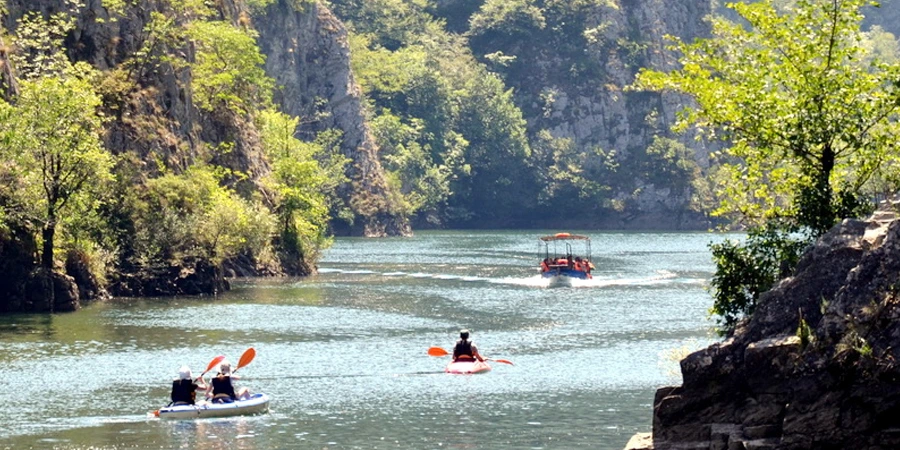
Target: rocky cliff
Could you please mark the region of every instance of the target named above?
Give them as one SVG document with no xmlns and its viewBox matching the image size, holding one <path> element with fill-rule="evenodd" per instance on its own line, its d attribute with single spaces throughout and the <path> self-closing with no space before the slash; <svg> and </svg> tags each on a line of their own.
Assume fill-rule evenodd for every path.
<svg viewBox="0 0 900 450">
<path fill-rule="evenodd" d="M 669 130 L 686 99 L 666 94 L 626 92 L 639 68 L 670 69 L 678 60 L 668 49 L 664 35 L 676 36 L 687 42 L 709 35 L 709 25 L 703 20 L 711 11 L 711 3 L 688 0 L 615 0 L 602 2 L 580 2 L 581 8 L 569 16 L 560 16 L 549 2 L 545 2 L 545 25 L 541 28 L 533 26 L 505 39 L 498 39 L 495 33 L 475 33 L 470 39 L 474 50 L 516 90 L 516 102 L 523 111 L 531 134 L 548 129 L 554 137 L 573 139 L 576 148 L 585 151 L 596 147 L 615 154 L 622 180 L 613 181 L 613 198 L 627 209 L 618 215 L 613 213 L 592 225 L 613 228 L 654 228 L 664 224 L 670 228 L 704 226 L 702 217 L 687 215 L 691 192 L 666 185 L 665 180 L 632 172 L 646 156 L 646 150 L 657 136 L 670 136 L 696 150 L 696 163 L 701 167 L 708 167 L 708 149 L 690 136 L 672 136 Z M 459 0 L 443 0 L 443 9 L 453 12 L 465 8 Z M 501 52 L 508 62 L 497 65 L 497 52 Z"/>
<path fill-rule="evenodd" d="M 223 180 L 246 198 L 267 197 L 262 181 L 270 171 L 255 122 L 243 113 L 221 109 L 205 111 L 194 102 L 191 66 L 171 62 L 172 58 L 193 62 L 195 48 L 186 42 L 166 43 L 173 54 L 156 58 L 146 45 L 150 38 L 147 28 L 157 13 L 170 18 L 176 28 L 189 19 L 181 16 L 179 2 L 153 0 L 120 2 L 121 10 L 111 11 L 103 0 L 86 0 L 74 10 L 68 0 L 7 0 L 0 16 L 4 30 L 13 34 L 24 15 L 35 12 L 45 17 L 64 11 L 74 15 L 75 29 L 64 38 L 64 51 L 70 60 L 87 62 L 102 73 L 96 90 L 103 96 L 104 112 L 108 118 L 103 138 L 105 147 L 131 168 L 118 173 L 121 183 L 135 186 L 162 173 L 177 173 L 199 161 L 208 161 L 232 174 Z M 297 136 L 314 137 L 317 131 L 336 129 L 342 134 L 341 150 L 350 160 L 346 174 L 350 181 L 340 188 L 341 201 L 352 214 L 335 221 L 336 231 L 368 236 L 409 235 L 408 220 L 395 210 L 363 110 L 362 95 L 351 73 L 346 29 L 325 7 L 316 2 L 277 1 L 253 15 L 243 0 L 213 1 L 217 18 L 241 27 L 256 27 L 259 34 L 258 45 L 267 56 L 266 73 L 277 82 L 276 106 L 286 113 L 303 118 Z M 64 265 L 67 275 L 39 274 L 32 259 L 34 243 L 26 226 L 0 234 L 0 260 L 11 263 L 0 275 L 1 311 L 55 311 L 77 309 L 79 303 L 101 294 L 76 257 Z M 187 260 L 163 267 L 141 267 L 131 262 L 132 249 L 120 247 L 116 269 L 109 287 L 113 295 L 168 295 L 212 293 L 227 288 L 222 269 L 202 260 Z M 9 62 L 9 34 L 0 35 L 0 96 L 13 99 L 16 89 L 15 69 Z M 314 268 L 301 256 L 289 255 L 301 261 L 282 261 L 279 268 L 264 267 L 265 273 L 309 274 Z M 254 261 L 245 258 L 226 262 L 227 270 L 246 275 L 260 275 Z M 131 223 L 116 223 L 117 233 L 136 234 Z"/>
<path fill-rule="evenodd" d="M 794 274 L 763 295 L 752 318 L 741 324 L 731 338 L 688 356 L 681 363 L 683 385 L 658 389 L 654 402 L 653 435 L 637 435 L 629 444 L 629 449 L 885 449 L 900 448 L 900 365 L 900 249 L 900 222 L 894 212 L 878 212 L 867 221 L 847 220 L 835 227 L 806 252 Z"/>
<path fill-rule="evenodd" d="M 297 2 L 278 0 L 252 22 L 260 34 L 258 45 L 267 57 L 266 72 L 280 86 L 276 101 L 282 111 L 305 119 L 313 116 L 328 117 L 297 133 L 336 128 L 343 133 L 342 150 L 352 160 L 346 172 L 352 182 L 342 188 L 343 199 L 356 215 L 355 223 L 340 229 L 360 235 L 375 236 L 410 234 L 407 219 L 394 212 L 374 143 L 362 110 L 362 95 L 351 74 L 346 29 L 326 8 L 317 2 Z M 149 70 L 137 64 L 139 85 L 136 89 L 120 90 L 107 95 L 107 104 L 114 103 L 113 116 L 106 139 L 107 147 L 114 153 L 134 151 L 147 160 L 153 152 L 161 155 L 171 167 L 186 166 L 197 155 L 224 142 L 233 143 L 235 147 L 226 160 L 215 161 L 224 166 L 249 175 L 251 184 L 268 172 L 267 161 L 262 157 L 255 124 L 233 114 L 202 114 L 193 102 L 190 86 L 191 71 L 165 64 L 162 70 Z M 73 60 L 87 61 L 100 70 L 109 71 L 118 68 L 140 50 L 147 36 L 145 30 L 152 13 L 168 9 L 166 1 L 129 2 L 122 14 L 111 14 L 101 0 L 89 0 L 78 10 L 76 30 L 65 40 L 67 51 Z M 39 11 L 46 15 L 68 9 L 65 0 L 9 0 L 5 27 L 13 31 L 18 20 L 29 11 Z M 241 0 L 215 2 L 221 18 L 239 23 L 250 17 L 247 5 Z M 0 63 L 0 87 L 9 88 L 4 63 Z M 182 50 L 190 60 L 191 47 Z"/>
<path fill-rule="evenodd" d="M 334 128 L 343 131 L 343 148 L 345 155 L 354 161 L 347 175 L 353 182 L 343 189 L 344 196 L 362 219 L 359 223 L 348 224 L 352 233 L 368 236 L 407 235 L 411 233 L 408 221 L 394 213 L 374 139 L 364 116 L 361 90 L 354 80 L 349 64 L 350 58 L 347 32 L 342 23 L 324 6 L 318 3 L 311 3 L 299 12 L 282 0 L 267 8 L 266 14 L 255 21 L 257 29 L 260 33 L 259 44 L 263 53 L 267 55 L 266 70 L 276 81 L 280 88 L 275 96 L 283 111 L 294 116 L 317 119 L 302 126 L 304 132 L 319 131 Z"/>
</svg>

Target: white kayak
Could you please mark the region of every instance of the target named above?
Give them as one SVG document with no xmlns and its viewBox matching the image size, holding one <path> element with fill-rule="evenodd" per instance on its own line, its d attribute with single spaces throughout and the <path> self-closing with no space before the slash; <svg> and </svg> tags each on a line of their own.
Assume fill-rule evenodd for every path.
<svg viewBox="0 0 900 450">
<path fill-rule="evenodd" d="M 252 395 L 249 399 L 236 401 L 231 403 L 218 403 L 202 402 L 195 405 L 182 405 L 165 407 L 160 409 L 157 414 L 160 419 L 186 419 L 207 418 L 224 417 L 259 414 L 268 411 L 270 398 L 267 394 L 257 393 Z"/>
</svg>

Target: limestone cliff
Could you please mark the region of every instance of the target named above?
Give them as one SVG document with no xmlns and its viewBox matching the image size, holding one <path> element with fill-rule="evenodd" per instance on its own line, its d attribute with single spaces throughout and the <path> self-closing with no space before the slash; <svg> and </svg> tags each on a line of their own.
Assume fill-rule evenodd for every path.
<svg viewBox="0 0 900 450">
<path fill-rule="evenodd" d="M 687 356 L 681 363 L 683 385 L 659 389 L 654 400 L 653 435 L 636 436 L 628 446 L 632 449 L 872 449 L 900 448 L 900 430 L 897 419 L 900 408 L 900 301 L 900 222 L 894 212 L 879 212 L 867 221 L 846 220 L 817 241 L 804 255 L 794 274 L 760 297 L 758 309 L 728 340 Z"/>
<path fill-rule="evenodd" d="M 290 0 L 279 0 L 253 22 L 260 34 L 259 45 L 267 58 L 266 71 L 280 87 L 276 100 L 284 112 L 308 118 L 325 109 L 329 118 L 306 128 L 307 132 L 335 128 L 343 133 L 343 151 L 352 161 L 346 174 L 353 181 L 342 189 L 344 200 L 358 217 L 348 232 L 369 236 L 402 235 L 410 232 L 406 219 L 394 212 L 375 146 L 363 114 L 360 90 L 351 74 L 346 29 L 323 5 L 313 2 L 296 9 Z M 112 152 L 134 151 L 146 160 L 151 153 L 161 154 L 171 167 L 185 166 L 205 149 L 227 141 L 235 146 L 226 159 L 214 162 L 250 175 L 250 184 L 243 189 L 256 189 L 253 183 L 268 172 L 259 144 L 254 124 L 233 114 L 215 115 L 201 113 L 194 104 L 190 88 L 191 70 L 163 64 L 162 70 L 150 70 L 137 64 L 135 69 L 139 84 L 133 89 L 107 92 L 107 104 L 114 103 L 114 120 L 109 126 L 107 145 Z M 88 0 L 78 12 L 76 30 L 65 41 L 71 59 L 86 61 L 101 70 L 108 71 L 115 69 L 141 49 L 147 36 L 144 29 L 151 19 L 151 14 L 167 7 L 165 1 L 129 2 L 122 16 L 110 14 L 101 0 Z M 65 0 L 9 0 L 5 28 L 12 30 L 19 19 L 29 10 L 49 14 L 65 10 Z M 241 0 L 215 2 L 222 19 L 238 22 L 249 16 L 246 4 Z M 5 65 L 0 67 L 0 87 L 8 86 L 4 72 Z M 180 50 L 190 59 L 191 47 Z"/>
<path fill-rule="evenodd" d="M 343 188 L 344 196 L 362 219 L 362 223 L 356 223 L 349 226 L 354 233 L 369 236 L 402 235 L 410 234 L 410 227 L 406 219 L 395 214 L 378 155 L 378 151 L 363 112 L 361 90 L 354 80 L 349 64 L 350 58 L 347 32 L 342 23 L 325 7 L 318 3 L 311 3 L 298 12 L 289 2 L 282 0 L 267 8 L 266 14 L 255 21 L 257 29 L 260 33 L 259 44 L 267 58 L 266 69 L 279 86 L 276 100 L 286 113 L 304 118 L 316 118 L 300 127 L 307 132 L 335 128 L 343 132 L 343 152 L 354 161 L 347 174 L 353 183 Z"/>
<path fill-rule="evenodd" d="M 491 67 L 503 74 L 508 84 L 515 88 L 517 104 L 522 108 L 531 134 L 548 129 L 556 138 L 570 138 L 581 151 L 598 147 L 608 152 L 614 152 L 623 175 L 613 186 L 613 196 L 627 208 L 625 212 L 595 225 L 616 228 L 653 227 L 663 222 L 673 228 L 698 226 L 700 217 L 677 216 L 688 211 L 690 191 L 664 185 L 666 180 L 650 178 L 645 174 L 623 174 L 637 165 L 656 136 L 670 136 L 696 150 L 696 162 L 701 167 L 708 166 L 708 150 L 689 136 L 671 136 L 670 127 L 686 99 L 669 95 L 629 92 L 623 89 L 632 83 L 638 70 L 644 66 L 660 70 L 671 68 L 678 60 L 666 47 L 665 35 L 672 35 L 688 41 L 708 35 L 710 29 L 704 19 L 711 11 L 711 3 L 689 0 L 615 0 L 602 2 L 583 2 L 579 13 L 568 17 L 556 16 L 551 6 L 546 6 L 544 28 L 531 27 L 508 39 L 498 39 L 495 33 L 477 33 L 471 37 L 472 47 Z M 457 0 L 443 0 L 442 5 L 448 12 L 466 8 Z M 495 63 L 497 52 L 513 60 L 502 65 Z"/>
<path fill-rule="evenodd" d="M 103 0 L 85 0 L 74 12 L 68 0 L 5 0 L 6 9 L 0 16 L 5 32 L 12 34 L 25 14 L 35 12 L 45 17 L 68 10 L 75 20 L 75 29 L 65 37 L 63 49 L 70 60 L 87 62 L 102 73 L 96 90 L 103 96 L 104 112 L 109 119 L 103 138 L 106 147 L 130 168 L 117 173 L 122 184 L 136 185 L 163 172 L 176 173 L 203 159 L 228 170 L 225 182 L 248 198 L 268 196 L 261 180 L 271 171 L 254 121 L 245 114 L 220 108 L 210 112 L 195 105 L 191 83 L 193 74 L 189 65 L 173 63 L 166 57 L 154 57 L 144 46 L 150 38 L 146 28 L 155 13 L 165 13 L 177 28 L 190 19 L 178 16 L 177 2 L 165 0 L 125 1 L 119 11 L 111 12 Z M 213 1 L 218 18 L 241 26 L 258 26 L 259 45 L 267 57 L 266 74 L 277 81 L 276 105 L 289 114 L 322 119 L 316 123 L 301 125 L 297 136 L 309 137 L 322 130 L 337 129 L 343 134 L 342 151 L 351 161 L 346 168 L 350 182 L 340 188 L 342 200 L 354 216 L 336 221 L 337 231 L 368 236 L 403 235 L 410 233 L 408 222 L 394 207 L 363 110 L 362 95 L 351 74 L 346 29 L 325 7 L 315 2 L 277 1 L 254 17 L 243 0 Z M 132 261 L 133 249 L 121 246 L 109 289 L 115 295 L 168 295 L 213 293 L 227 288 L 222 267 L 213 267 L 208 261 L 186 260 L 180 264 L 148 268 Z M 69 278 L 28 277 L 35 263 L 24 263 L 0 275 L 0 290 L 4 299 L 0 311 L 77 309 L 79 301 L 99 295 L 76 258 L 65 265 Z M 281 260 L 279 267 L 255 267 L 253 259 L 242 257 L 226 263 L 224 270 L 245 275 L 272 273 L 305 275 L 316 269 L 300 255 L 287 255 L 292 261 Z M 20 261 L 34 243 L 20 238 L 29 234 L 28 230 L 15 229 L 0 237 L 0 260 Z M 9 34 L 0 36 L 0 95 L 10 100 L 15 94 L 15 70 L 8 58 Z M 194 61 L 194 48 L 188 43 L 167 43 L 177 60 Z M 133 234 L 137 232 L 130 223 L 116 223 L 117 233 Z M 66 294 L 56 300 L 46 298 L 51 291 Z M 55 284 L 67 284 L 70 288 L 55 288 Z"/>
</svg>

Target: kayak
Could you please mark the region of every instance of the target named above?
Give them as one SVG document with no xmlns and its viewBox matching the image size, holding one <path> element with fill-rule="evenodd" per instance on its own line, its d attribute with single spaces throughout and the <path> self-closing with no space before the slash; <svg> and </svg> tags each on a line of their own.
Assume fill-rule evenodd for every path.
<svg viewBox="0 0 900 450">
<path fill-rule="evenodd" d="M 458 361 L 449 363 L 445 369 L 445 373 L 458 374 L 474 374 L 485 373 L 491 370 L 491 367 L 486 363 L 473 360 L 471 361 L 467 360 L 465 361 Z"/>
<path fill-rule="evenodd" d="M 267 412 L 270 399 L 268 395 L 260 393 L 256 393 L 246 400 L 241 400 L 230 403 L 218 403 L 202 402 L 195 405 L 184 405 L 172 406 L 161 408 L 158 412 L 159 419 L 190 419 L 203 418 L 226 417 L 244 415 L 251 415 Z"/>
</svg>

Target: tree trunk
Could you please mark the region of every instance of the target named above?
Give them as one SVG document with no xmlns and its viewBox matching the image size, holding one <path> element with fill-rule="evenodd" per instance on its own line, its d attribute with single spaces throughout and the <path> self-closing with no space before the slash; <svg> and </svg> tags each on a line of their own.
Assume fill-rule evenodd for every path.
<svg viewBox="0 0 900 450">
<path fill-rule="evenodd" d="M 54 246 L 55 221 L 50 221 L 43 227 L 42 234 L 43 239 L 42 260 L 42 267 L 52 271 L 54 258 L 53 252 Z"/>
</svg>

